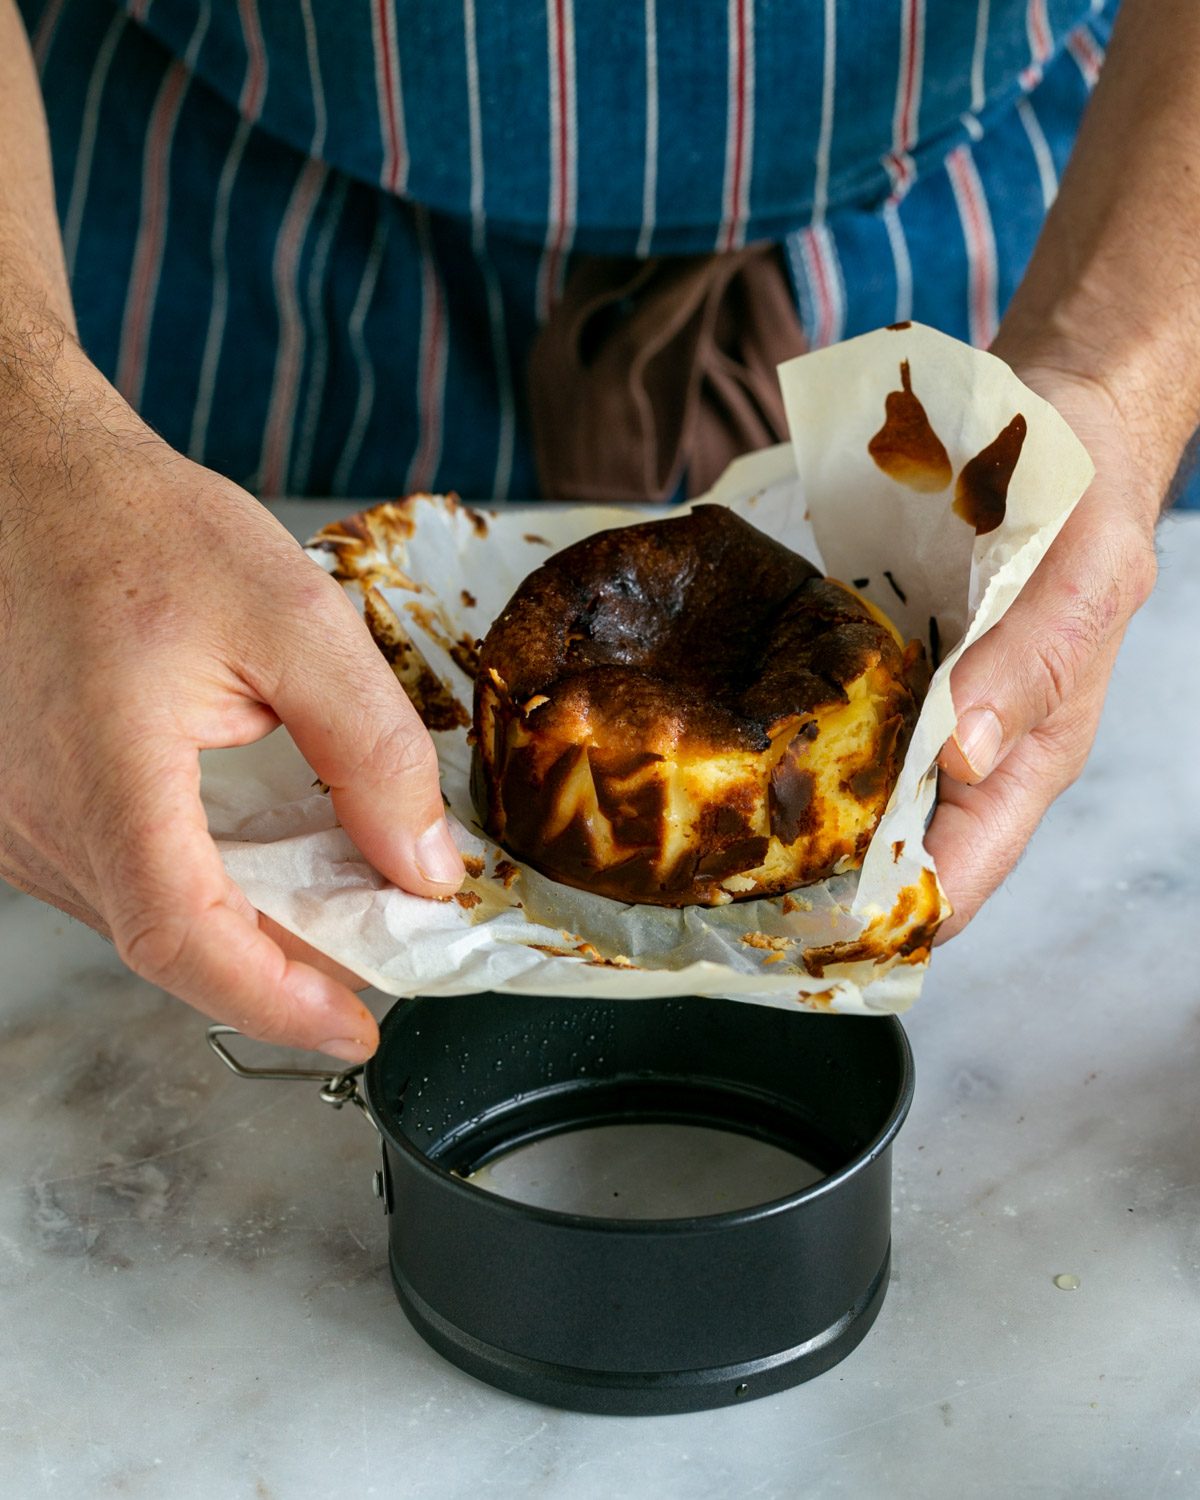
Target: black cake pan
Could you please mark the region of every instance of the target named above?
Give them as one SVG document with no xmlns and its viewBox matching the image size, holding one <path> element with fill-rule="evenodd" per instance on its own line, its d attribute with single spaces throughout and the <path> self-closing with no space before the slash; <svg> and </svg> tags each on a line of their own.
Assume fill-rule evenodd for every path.
<svg viewBox="0 0 1200 1500">
<path fill-rule="evenodd" d="M 459 1367 L 505 1391 L 555 1406 L 608 1414 L 661 1414 L 712 1408 L 780 1391 L 831 1368 L 862 1340 L 880 1310 L 889 1278 L 891 1239 L 891 1146 L 911 1103 L 914 1065 L 903 1029 L 895 1019 L 824 1016 L 704 998 L 604 1001 L 489 995 L 399 1001 L 382 1021 L 380 1049 L 364 1070 L 364 1100 L 382 1138 L 383 1165 L 376 1181 L 388 1216 L 390 1270 L 402 1308 L 423 1339 Z M 504 1198 L 464 1179 L 516 1146 L 563 1132 L 607 1123 L 697 1124 L 742 1133 L 794 1152 L 826 1173 L 811 1187 L 754 1207 L 690 1218 L 618 1219 L 561 1212 Z"/>
</svg>

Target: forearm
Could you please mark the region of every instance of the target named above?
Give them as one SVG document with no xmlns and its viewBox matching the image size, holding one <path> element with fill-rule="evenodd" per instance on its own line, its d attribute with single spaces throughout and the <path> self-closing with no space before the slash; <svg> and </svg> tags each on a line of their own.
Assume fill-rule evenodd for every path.
<svg viewBox="0 0 1200 1500">
<path fill-rule="evenodd" d="M 55 204 L 48 137 L 39 86 L 24 27 L 13 0 L 0 0 L 0 588 L 13 556 L 13 543 L 35 518 L 40 535 L 52 525 L 51 509 L 69 515 L 79 492 L 117 437 L 135 440 L 152 436 L 85 355 L 78 342 Z"/>
<path fill-rule="evenodd" d="M 0 325 L 11 333 L 12 325 L 34 317 L 74 335 L 75 325 L 55 206 L 48 135 L 39 86 L 25 31 L 13 0 L 0 0 Z"/>
<path fill-rule="evenodd" d="M 1026 277 L 1014 297 L 994 348 L 1008 360 L 1095 382 L 1142 453 L 1148 486 L 1157 504 L 1200 417 L 1200 9 L 1193 0 L 1124 0 L 1105 67 Z"/>
</svg>

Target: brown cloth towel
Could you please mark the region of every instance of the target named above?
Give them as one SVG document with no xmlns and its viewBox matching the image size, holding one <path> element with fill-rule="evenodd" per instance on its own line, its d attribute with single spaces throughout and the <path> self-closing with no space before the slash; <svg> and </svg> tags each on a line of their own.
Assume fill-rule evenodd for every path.
<svg viewBox="0 0 1200 1500">
<path fill-rule="evenodd" d="M 580 257 L 573 265 L 562 296 L 534 342 L 529 365 L 532 436 L 541 492 L 550 498 L 599 502 L 660 501 L 672 498 L 684 478 L 689 497 L 705 492 L 735 456 L 785 439 L 786 426 L 775 366 L 806 349 L 805 340 L 778 246 L 761 244 L 725 254 L 649 259 Z"/>
</svg>

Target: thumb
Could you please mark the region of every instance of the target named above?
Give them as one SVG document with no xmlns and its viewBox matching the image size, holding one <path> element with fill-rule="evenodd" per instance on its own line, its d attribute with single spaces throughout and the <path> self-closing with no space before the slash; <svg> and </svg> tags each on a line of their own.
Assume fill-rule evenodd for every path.
<svg viewBox="0 0 1200 1500">
<path fill-rule="evenodd" d="M 942 749 L 938 765 L 952 779 L 969 785 L 985 780 L 1025 735 L 1057 711 L 1090 675 L 1097 658 L 1117 639 L 1153 583 L 1153 548 L 1141 530 L 1109 524 L 1101 529 L 1077 511 L 1007 613 L 964 654 L 952 673 L 951 688 L 957 719 L 955 731 Z"/>
<path fill-rule="evenodd" d="M 278 638 L 266 700 L 289 730 L 312 769 L 329 787 L 339 820 L 364 857 L 389 880 L 415 894 L 446 900 L 461 884 L 465 869 L 445 818 L 436 753 L 427 730 L 354 609 L 338 585 L 318 574 L 325 588 L 317 590 L 320 610 L 310 609 L 302 646 L 292 634 L 281 647 Z"/>
<path fill-rule="evenodd" d="M 244 895 L 229 881 L 208 831 L 199 795 L 199 771 L 195 748 L 158 729 L 153 736 L 131 735 L 129 743 L 95 740 L 100 771 L 95 794 L 81 822 L 84 844 L 91 856 L 94 904 L 111 932 L 118 954 L 130 968 L 208 1015 L 261 1039 L 326 1051 L 344 1061 L 361 1063 L 377 1045 L 377 1026 L 371 1014 L 344 985 L 304 963 L 289 959 L 256 923 Z"/>
</svg>

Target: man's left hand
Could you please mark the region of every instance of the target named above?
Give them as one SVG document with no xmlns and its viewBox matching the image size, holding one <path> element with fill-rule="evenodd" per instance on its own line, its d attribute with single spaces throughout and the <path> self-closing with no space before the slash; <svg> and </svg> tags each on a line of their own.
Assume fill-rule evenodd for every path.
<svg viewBox="0 0 1200 1500">
<path fill-rule="evenodd" d="M 959 932 L 1011 870 L 1050 804 L 1079 776 L 1092 746 L 1116 654 L 1129 620 L 1150 594 L 1156 575 L 1154 532 L 1164 489 L 1173 467 L 1164 453 L 1160 462 L 1147 461 L 1145 446 L 1131 441 L 1115 403 L 1100 384 L 1046 369 L 1017 366 L 1023 380 L 1057 407 L 1089 450 L 1097 475 L 1039 566 L 1005 616 L 964 654 L 950 677 L 958 727 L 941 751 L 939 802 L 926 842 L 954 911 L 938 933 L 941 942 Z"/>
</svg>

